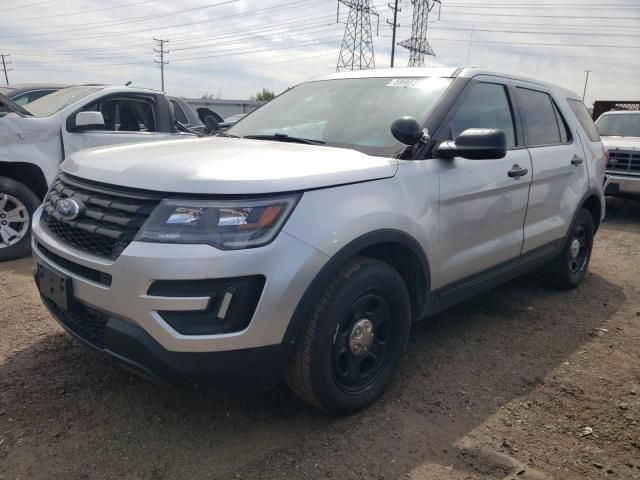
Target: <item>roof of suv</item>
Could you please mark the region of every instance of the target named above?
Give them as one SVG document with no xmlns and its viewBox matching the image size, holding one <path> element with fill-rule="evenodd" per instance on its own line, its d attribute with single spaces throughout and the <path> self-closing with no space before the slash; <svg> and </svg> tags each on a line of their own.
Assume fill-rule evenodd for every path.
<svg viewBox="0 0 640 480">
<path fill-rule="evenodd" d="M 358 70 L 328 74 L 312 78 L 311 81 L 342 79 L 347 78 L 379 78 L 408 77 L 427 77 L 450 78 L 471 78 L 481 75 L 495 76 L 537 84 L 566 97 L 578 100 L 581 99 L 575 92 L 550 83 L 522 76 L 475 68 L 449 67 L 440 67 L 438 68 L 396 68 L 376 69 Z"/>
</svg>

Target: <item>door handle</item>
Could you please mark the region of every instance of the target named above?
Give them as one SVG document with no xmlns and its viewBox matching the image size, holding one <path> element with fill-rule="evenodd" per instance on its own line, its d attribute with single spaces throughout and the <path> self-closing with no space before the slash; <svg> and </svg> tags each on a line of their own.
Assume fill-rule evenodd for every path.
<svg viewBox="0 0 640 480">
<path fill-rule="evenodd" d="M 571 161 L 571 164 L 575 166 L 577 166 L 583 163 L 584 161 L 583 159 L 576 155 L 575 154 Z"/>
<path fill-rule="evenodd" d="M 519 165 L 515 164 L 512 168 L 512 169 L 508 171 L 508 176 L 512 178 L 518 178 L 527 175 L 528 171 L 529 170 L 525 168 L 521 168 Z"/>
</svg>

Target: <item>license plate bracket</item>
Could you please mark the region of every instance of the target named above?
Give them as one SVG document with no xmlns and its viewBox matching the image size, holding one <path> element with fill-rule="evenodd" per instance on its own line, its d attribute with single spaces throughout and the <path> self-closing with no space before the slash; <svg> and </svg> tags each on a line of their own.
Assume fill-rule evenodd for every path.
<svg viewBox="0 0 640 480">
<path fill-rule="evenodd" d="M 41 295 L 53 302 L 61 309 L 67 312 L 71 310 L 73 303 L 73 284 L 71 278 L 65 275 L 59 274 L 41 264 L 38 264 L 37 274 L 38 278 L 38 287 Z"/>
</svg>

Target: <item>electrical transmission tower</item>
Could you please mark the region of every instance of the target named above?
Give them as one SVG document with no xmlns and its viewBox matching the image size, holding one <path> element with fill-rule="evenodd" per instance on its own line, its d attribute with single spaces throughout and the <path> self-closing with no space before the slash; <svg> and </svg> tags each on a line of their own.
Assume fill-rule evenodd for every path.
<svg viewBox="0 0 640 480">
<path fill-rule="evenodd" d="M 371 15 L 378 17 L 378 26 L 379 24 L 379 16 L 371 0 L 338 0 L 338 10 L 341 3 L 349 8 L 349 14 L 345 29 L 336 70 L 338 71 L 349 70 L 371 69 L 375 67 L 371 22 Z"/>
<path fill-rule="evenodd" d="M 398 44 L 406 48 L 410 51 L 409 67 L 420 67 L 424 66 L 424 59 L 425 55 L 435 56 L 434 52 L 427 40 L 427 31 L 429 14 L 437 4 L 439 17 L 441 4 L 440 0 L 412 0 L 413 8 L 412 33 L 410 38 Z"/>
<path fill-rule="evenodd" d="M 165 49 L 165 44 L 170 41 L 167 39 L 158 39 L 154 37 L 154 41 L 157 42 L 158 49 L 154 47 L 154 51 L 158 54 L 160 60 L 154 60 L 154 62 L 159 64 L 161 72 L 161 89 L 164 93 L 165 88 L 164 87 L 164 66 L 170 62 L 164 60 L 164 56 L 170 52 Z"/>
<path fill-rule="evenodd" d="M 3 67 L 6 84 L 7 85 L 9 85 L 8 74 L 7 72 L 13 70 L 7 66 L 11 64 L 11 62 L 5 59 L 11 55 L 5 54 L 0 54 L 0 55 L 2 62 L 2 67 Z"/>
</svg>

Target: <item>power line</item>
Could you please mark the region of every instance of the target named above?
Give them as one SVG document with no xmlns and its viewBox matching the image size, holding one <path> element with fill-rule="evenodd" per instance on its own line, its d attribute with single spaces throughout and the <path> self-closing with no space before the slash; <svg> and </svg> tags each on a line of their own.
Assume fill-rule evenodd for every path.
<svg viewBox="0 0 640 480">
<path fill-rule="evenodd" d="M 371 15 L 379 17 L 375 7 L 370 0 L 338 0 L 338 17 L 339 15 L 339 7 L 341 3 L 350 8 L 336 68 L 336 71 L 370 69 L 375 68 L 375 63 L 371 25 Z"/>
<path fill-rule="evenodd" d="M 158 44 L 159 50 L 154 47 L 154 51 L 159 54 L 159 60 L 154 60 L 154 62 L 159 64 L 161 72 L 161 91 L 165 92 L 164 85 L 164 66 L 170 62 L 164 60 L 164 55 L 170 53 L 164 49 L 164 45 L 170 41 L 167 39 L 158 39 L 154 37 L 154 41 Z"/>
<path fill-rule="evenodd" d="M 42 40 L 30 40 L 29 43 L 49 43 L 52 41 L 68 41 L 83 40 L 133 34 L 138 34 L 146 32 L 155 32 L 161 30 L 172 29 L 184 27 L 188 27 L 205 23 L 209 23 L 237 18 L 241 18 L 245 19 L 249 16 L 254 15 L 260 15 L 266 12 L 277 10 L 298 8 L 303 7 L 307 9 L 316 4 L 325 4 L 326 2 L 322 0 L 311 2 L 307 0 L 299 0 L 286 3 L 251 11 L 209 18 L 202 20 L 167 25 L 160 27 L 154 27 L 143 29 L 105 32 L 94 34 L 82 34 L 66 38 L 61 38 Z M 22 37 L 21 35 L 13 35 Z"/>
<path fill-rule="evenodd" d="M 133 7 L 141 5 L 155 2 L 157 0 L 145 0 L 141 1 L 133 2 L 130 3 L 107 7 L 91 10 L 86 10 L 68 13 L 63 13 L 52 15 L 20 18 L 20 23 L 21 25 L 30 20 L 36 20 L 49 19 L 53 18 L 74 16 L 79 15 L 85 15 L 110 10 L 112 10 L 129 7 Z"/>
<path fill-rule="evenodd" d="M 6 57 L 7 57 L 11 56 L 8 54 L 0 54 L 0 56 L 2 60 L 2 67 L 3 67 L 6 84 L 7 85 L 9 85 L 8 73 L 7 72 L 12 70 L 11 68 L 7 68 L 7 65 L 10 65 L 11 63 L 10 61 L 6 61 Z"/>
<path fill-rule="evenodd" d="M 47 32 L 38 32 L 30 34 L 24 34 L 4 36 L 4 38 L 37 36 L 48 35 L 54 35 L 60 33 L 71 33 L 79 31 L 90 30 L 97 28 L 103 28 L 152 20 L 159 18 L 175 16 L 175 15 L 219 7 L 240 1 L 238 0 L 226 0 L 221 2 L 209 5 L 195 7 L 152 15 L 131 18 L 126 20 L 121 20 L 114 22 L 104 21 L 88 23 L 83 23 L 83 27 L 72 29 L 67 29 L 74 24 L 57 26 L 56 28 L 60 28 L 64 27 L 64 29 Z"/>
<path fill-rule="evenodd" d="M 1 13 L 5 14 L 6 12 L 22 8 L 25 8 L 39 5 L 47 3 L 51 3 L 59 0 L 42 0 L 44 1 L 40 1 L 27 4 L 24 4 L 9 8 L 3 8 Z"/>
</svg>

